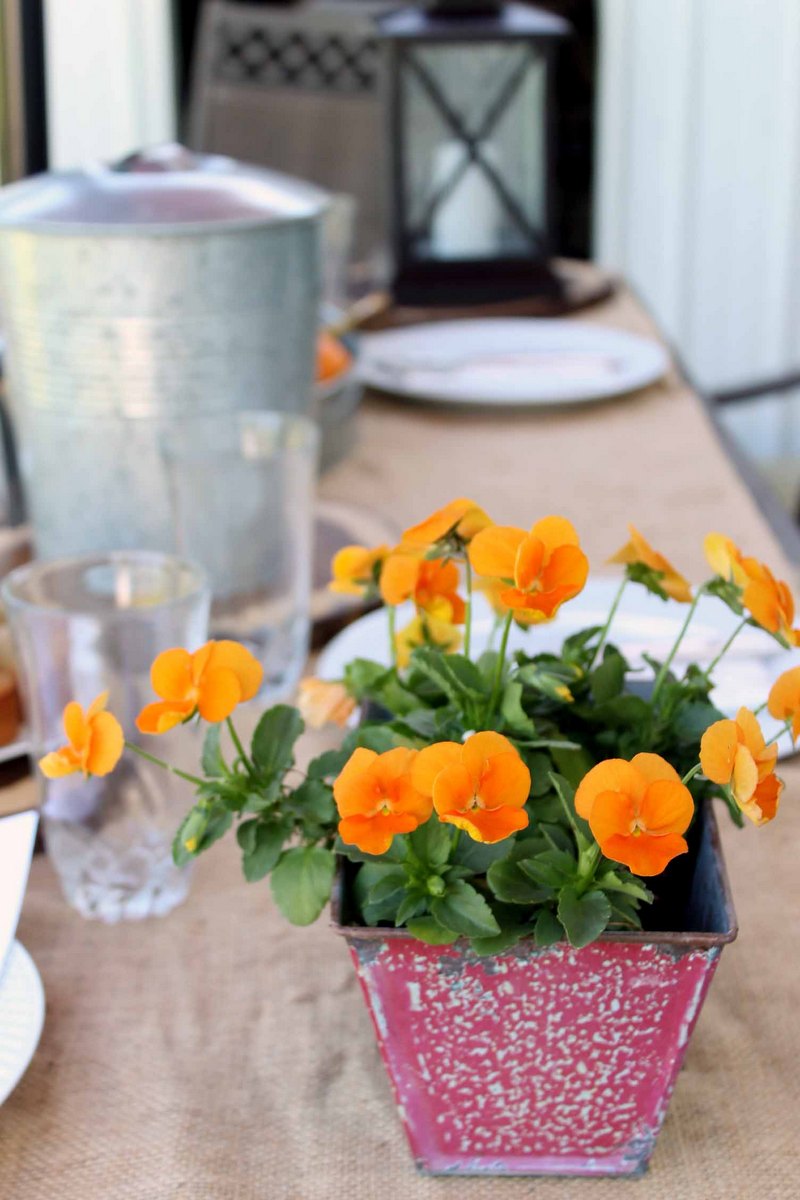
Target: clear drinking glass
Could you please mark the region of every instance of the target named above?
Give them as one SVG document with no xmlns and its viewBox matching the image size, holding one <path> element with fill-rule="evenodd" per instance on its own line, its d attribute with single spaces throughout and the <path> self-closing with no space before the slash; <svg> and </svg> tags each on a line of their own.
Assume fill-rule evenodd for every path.
<svg viewBox="0 0 800 1200">
<path fill-rule="evenodd" d="M 16 570 L 5 579 L 2 593 L 18 652 L 34 759 L 64 744 L 63 708 L 73 698 L 86 707 L 102 692 L 109 691 L 109 707 L 121 722 L 126 735 L 173 765 L 189 770 L 196 765 L 196 747 L 185 728 L 159 738 L 142 737 L 134 727 L 139 710 L 154 698 L 149 677 L 151 662 L 161 651 L 177 645 L 196 650 L 206 640 L 209 605 L 208 585 L 201 568 L 172 556 L 132 551 L 32 563 Z M 54 781 L 40 776 L 44 837 L 67 900 L 85 916 L 111 921 L 165 914 L 187 896 L 190 875 L 172 864 L 171 845 L 176 828 L 192 800 L 188 783 L 128 752 L 110 776 L 86 779 L 80 772 Z"/>
<path fill-rule="evenodd" d="M 208 573 L 212 590 L 211 629 L 213 637 L 230 638 L 246 645 L 265 667 L 261 700 L 271 702 L 290 695 L 302 674 L 309 647 L 313 514 L 319 443 L 317 426 L 307 418 L 262 411 L 213 416 L 198 416 L 182 424 L 176 422 L 164 441 L 177 551 L 201 563 Z"/>
</svg>

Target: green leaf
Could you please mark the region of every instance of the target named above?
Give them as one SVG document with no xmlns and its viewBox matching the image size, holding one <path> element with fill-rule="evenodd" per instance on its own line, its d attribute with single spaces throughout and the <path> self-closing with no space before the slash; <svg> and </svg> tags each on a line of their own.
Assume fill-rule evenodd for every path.
<svg viewBox="0 0 800 1200">
<path fill-rule="evenodd" d="M 264 878 L 275 866 L 278 861 L 285 841 L 291 831 L 291 825 L 287 822 L 272 822 L 254 821 L 246 824 L 256 826 L 255 833 L 247 835 L 248 847 L 242 846 L 243 854 L 242 865 L 245 878 L 248 882 L 257 882 Z M 240 826 L 236 836 L 242 845 L 240 834 L 246 826 Z"/>
<path fill-rule="evenodd" d="M 350 695 L 359 701 L 369 698 L 374 698 L 374 693 L 392 672 L 385 665 L 363 658 L 355 658 L 345 667 L 344 683 Z"/>
<path fill-rule="evenodd" d="M 459 934 L 446 929 L 432 916 L 421 916 L 409 921 L 406 927 L 412 936 L 429 945 L 450 945 L 458 939 Z"/>
<path fill-rule="evenodd" d="M 314 780 L 334 778 L 338 776 L 349 758 L 349 754 L 342 750 L 330 750 L 323 753 L 311 761 L 307 770 L 307 777 Z"/>
<path fill-rule="evenodd" d="M 352 862 L 357 863 L 372 864 L 379 863 L 384 864 L 401 862 L 407 857 L 407 845 L 405 836 L 400 835 L 394 838 L 390 847 L 379 856 L 372 855 L 362 851 L 358 847 L 343 842 L 341 838 L 337 837 L 334 844 L 335 853 L 342 855 Z"/>
<path fill-rule="evenodd" d="M 253 819 L 242 822 L 237 828 L 236 833 L 237 843 L 244 853 L 251 853 L 255 847 L 256 835 L 260 823 L 257 819 Z"/>
<path fill-rule="evenodd" d="M 470 660 L 460 655 L 446 655 L 431 647 L 417 647 L 412 654 L 412 664 L 415 669 L 421 672 L 437 685 L 442 692 L 461 707 L 466 702 L 484 697 L 487 693 L 487 686 L 477 666 Z"/>
<path fill-rule="evenodd" d="M 560 922 L 550 909 L 542 909 L 538 915 L 534 927 L 534 938 L 537 946 L 543 948 L 560 942 L 565 937 L 565 932 Z"/>
<path fill-rule="evenodd" d="M 586 848 L 594 839 L 588 822 L 578 814 L 575 805 L 575 792 L 576 788 L 571 781 L 556 773 L 550 773 L 550 781 L 560 800 L 563 814 L 574 831 L 579 850 Z M 563 844 L 561 848 L 568 849 Z"/>
<path fill-rule="evenodd" d="M 271 891 L 278 907 L 291 923 L 302 926 L 310 924 L 317 919 L 329 898 L 334 875 L 335 861 L 333 852 L 319 847 L 297 847 L 284 852 L 271 874 Z"/>
<path fill-rule="evenodd" d="M 509 841 L 505 840 L 499 843 L 479 843 L 472 839 L 465 832 L 461 830 L 452 859 L 453 863 L 466 868 L 476 874 L 484 874 L 495 861 L 505 858 L 509 851 Z"/>
<path fill-rule="evenodd" d="M 383 753 L 396 747 L 400 744 L 400 740 L 392 729 L 385 723 L 375 724 L 363 724 L 346 737 L 343 747 L 348 751 L 348 758 L 355 748 L 361 747 L 372 750 L 379 754 Z"/>
<path fill-rule="evenodd" d="M 395 925 L 399 927 L 424 912 L 427 907 L 429 898 L 421 889 L 415 888 L 409 890 L 396 912 L 395 919 Z"/>
<path fill-rule="evenodd" d="M 559 897 L 558 917 L 572 946 L 580 948 L 596 940 L 605 929 L 611 917 L 611 907 L 607 897 L 599 890 L 590 890 L 580 896 L 574 886 L 569 886 L 562 889 Z"/>
<path fill-rule="evenodd" d="M 304 724 L 296 709 L 286 705 L 278 705 L 266 711 L 259 722 L 253 735 L 251 749 L 253 760 L 259 771 L 268 778 L 283 774 L 293 762 L 294 745 L 304 728 Z"/>
<path fill-rule="evenodd" d="M 639 726 L 647 728 L 652 719 L 652 711 L 649 703 L 641 697 L 628 692 L 607 701 L 595 704 L 589 715 L 594 724 L 610 728 L 629 728 Z M 569 774 L 560 765 L 563 774 Z"/>
<path fill-rule="evenodd" d="M 430 867 L 439 867 L 448 861 L 453 841 L 453 834 L 451 828 L 441 822 L 434 816 L 410 834 L 408 838 L 411 849 L 423 864 Z"/>
<path fill-rule="evenodd" d="M 366 903 L 370 905 L 382 904 L 388 901 L 393 901 L 396 908 L 401 898 L 406 893 L 407 877 L 403 869 L 394 869 L 387 872 L 375 883 L 371 886 L 367 894 Z"/>
<path fill-rule="evenodd" d="M 523 745 L 519 748 L 521 755 L 531 774 L 531 796 L 535 798 L 546 795 L 550 789 L 549 773 L 552 768 L 551 759 L 547 754 L 527 749 Z"/>
<path fill-rule="evenodd" d="M 537 884 L 546 888 L 558 888 L 574 879 L 577 871 L 577 863 L 572 854 L 561 850 L 547 850 L 536 857 L 522 860 L 518 863 L 520 870 Z"/>
<path fill-rule="evenodd" d="M 498 924 L 488 904 L 478 891 L 463 880 L 457 880 L 448 886 L 447 894 L 431 902 L 431 912 L 446 929 L 470 937 L 493 936 L 500 932 Z"/>
<path fill-rule="evenodd" d="M 595 764 L 593 757 L 586 749 L 572 750 L 553 748 L 551 754 L 559 772 L 572 787 L 576 788 L 586 774 Z M 616 703 L 616 701 L 611 701 L 607 703 Z"/>
<path fill-rule="evenodd" d="M 626 574 L 628 579 L 643 586 L 653 594 L 666 601 L 670 600 L 668 593 L 663 589 L 662 582 L 665 572 L 658 571 L 645 565 L 641 562 L 636 562 L 626 565 Z"/>
<path fill-rule="evenodd" d="M 506 684 L 502 696 L 500 711 L 504 721 L 509 728 L 515 732 L 533 735 L 535 731 L 535 724 L 522 706 L 521 700 L 523 692 L 523 685 L 518 681 L 512 681 Z"/>
<path fill-rule="evenodd" d="M 680 706 L 674 716 L 672 722 L 672 730 L 679 741 L 691 745 L 697 744 L 708 727 L 715 722 L 723 718 L 723 714 L 719 712 L 713 704 L 701 702 L 690 702 Z"/>
<path fill-rule="evenodd" d="M 226 769 L 220 743 L 222 724 L 213 724 L 208 726 L 204 739 L 201 762 L 203 774 L 210 778 L 220 778 L 226 776 Z"/>
<path fill-rule="evenodd" d="M 520 905 L 535 905 L 553 894 L 550 889 L 534 883 L 516 862 L 506 860 L 493 863 L 488 869 L 487 878 L 491 890 L 497 898 L 508 903 Z"/>
<path fill-rule="evenodd" d="M 310 821 L 333 824 L 335 816 L 335 808 L 331 786 L 317 779 L 308 779 L 303 782 L 292 792 L 286 797 L 286 805 L 304 821 Z"/>
<path fill-rule="evenodd" d="M 471 938 L 470 945 L 474 952 L 480 956 L 497 955 L 509 949 L 519 942 L 527 934 L 531 934 L 532 926 L 514 925 L 502 928 L 500 933 L 492 937 Z"/>
<path fill-rule="evenodd" d="M 621 694 L 624 688 L 627 665 L 626 661 L 617 651 L 610 647 L 606 647 L 605 653 L 602 663 L 593 670 L 589 678 L 591 692 L 595 701 L 600 702 L 607 701 Z"/>
</svg>

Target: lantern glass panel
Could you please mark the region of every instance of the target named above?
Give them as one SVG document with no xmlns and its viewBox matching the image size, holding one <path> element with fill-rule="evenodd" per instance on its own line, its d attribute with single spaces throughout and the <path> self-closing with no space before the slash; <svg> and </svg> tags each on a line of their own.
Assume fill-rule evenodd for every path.
<svg viewBox="0 0 800 1200">
<path fill-rule="evenodd" d="M 475 43 L 415 44 L 405 46 L 400 77 L 404 172 L 404 239 L 410 258 L 418 260 L 493 260 L 541 254 L 541 233 L 546 227 L 545 62 L 531 43 L 488 41 Z"/>
</svg>

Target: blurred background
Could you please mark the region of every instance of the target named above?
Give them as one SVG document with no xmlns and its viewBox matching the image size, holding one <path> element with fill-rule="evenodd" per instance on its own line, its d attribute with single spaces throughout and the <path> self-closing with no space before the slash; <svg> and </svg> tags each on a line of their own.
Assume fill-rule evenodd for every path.
<svg viewBox="0 0 800 1200">
<path fill-rule="evenodd" d="M 800 215 L 795 199 L 800 168 L 800 8 L 794 0 L 587 0 L 559 0 L 541 5 L 568 18 L 576 32 L 560 54 L 557 75 L 554 249 L 562 255 L 592 258 L 627 275 L 674 343 L 693 381 L 722 406 L 721 419 L 793 513 L 798 504 L 800 437 Z M 178 139 L 195 150 L 225 153 L 248 162 L 265 164 L 358 198 L 354 273 L 372 286 L 385 270 L 384 122 L 379 102 L 381 66 L 371 21 L 392 6 L 375 0 L 322 0 L 292 4 L 201 0 L 1 0 L 2 180 L 120 158 L 142 146 Z"/>
</svg>

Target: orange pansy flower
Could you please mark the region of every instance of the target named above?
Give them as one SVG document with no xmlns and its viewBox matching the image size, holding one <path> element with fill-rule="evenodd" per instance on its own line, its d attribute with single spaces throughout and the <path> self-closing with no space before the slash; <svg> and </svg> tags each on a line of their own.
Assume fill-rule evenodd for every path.
<svg viewBox="0 0 800 1200">
<path fill-rule="evenodd" d="M 503 581 L 508 585 L 496 595 L 501 604 L 512 611 L 519 622 L 538 622 L 553 619 L 562 603 L 578 594 L 584 587 L 588 573 L 588 560 L 580 548 L 578 535 L 571 523 L 563 517 L 549 516 L 535 523 L 528 534 L 521 528 L 506 526 L 490 526 L 476 535 L 469 548 L 470 561 L 477 574 Z"/>
<path fill-rule="evenodd" d="M 464 744 L 449 742 L 437 743 L 420 751 L 413 768 L 412 779 L 418 791 L 432 798 L 434 807 L 441 820 L 465 831 L 477 842 L 495 843 L 526 827 L 530 821 L 524 807 L 530 793 L 530 773 L 511 741 L 494 732 L 480 732 L 470 736 Z"/>
<path fill-rule="evenodd" d="M 757 624 L 777 637 L 787 646 L 800 645 L 800 629 L 792 628 L 795 614 L 794 598 L 787 584 L 775 578 L 767 566 L 749 558 L 746 562 L 749 579 L 742 594 L 742 602 Z"/>
<path fill-rule="evenodd" d="M 421 794 L 413 785 L 411 773 L 417 755 L 416 751 L 400 747 L 380 754 L 365 748 L 356 748 L 334 783 L 334 799 L 341 819 L 338 828 L 342 840 L 347 844 L 355 845 L 365 853 L 379 855 L 387 851 L 396 834 L 411 832 L 428 819 L 433 808 L 430 798 Z"/>
<path fill-rule="evenodd" d="M 781 674 L 771 688 L 768 698 L 768 712 L 777 719 L 787 723 L 792 718 L 791 734 L 794 741 L 800 736 L 800 667 L 795 667 Z"/>
<path fill-rule="evenodd" d="M 398 667 L 403 668 L 408 666 L 413 648 L 424 645 L 434 645 L 448 654 L 457 651 L 461 644 L 461 631 L 449 619 L 449 605 L 447 601 L 441 601 L 440 606 L 431 611 L 416 616 L 401 630 L 395 635 L 395 648 Z"/>
<path fill-rule="evenodd" d="M 704 538 L 704 553 L 713 572 L 724 580 L 740 588 L 745 587 L 750 580 L 748 565 L 757 565 L 756 560 L 745 557 L 739 547 L 728 536 L 712 531 Z"/>
<path fill-rule="evenodd" d="M 403 548 L 415 548 L 424 550 L 440 542 L 448 540 L 457 540 L 462 543 L 469 543 L 478 532 L 491 524 L 489 517 L 475 502 L 466 498 L 458 498 L 432 514 L 425 520 L 411 527 L 404 532 L 401 544 Z"/>
<path fill-rule="evenodd" d="M 442 559 L 429 560 L 406 553 L 392 553 L 386 560 L 381 571 L 380 582 L 381 596 L 386 604 L 394 606 L 412 598 L 418 610 L 444 615 L 440 601 L 445 600 L 449 606 L 449 612 L 445 617 L 453 624 L 463 623 L 465 616 L 465 604 L 456 591 L 459 584 L 459 571 L 455 563 Z"/>
<path fill-rule="evenodd" d="M 193 654 L 182 648 L 169 649 L 157 657 L 151 668 L 151 684 L 161 701 L 146 706 L 137 718 L 136 724 L 141 733 L 160 734 L 191 718 L 197 711 L 205 721 L 216 723 L 226 719 L 239 703 L 253 698 L 261 687 L 263 668 L 249 651 L 238 643 L 223 640 L 208 642 Z"/>
<path fill-rule="evenodd" d="M 371 548 L 355 545 L 349 545 L 341 549 L 333 558 L 331 567 L 333 578 L 328 585 L 329 590 L 339 593 L 363 596 L 375 588 L 381 565 L 389 554 L 389 548 L 386 544 Z"/>
<path fill-rule="evenodd" d="M 682 603 L 691 603 L 692 595 L 689 583 L 665 557 L 654 549 L 634 525 L 629 523 L 629 541 L 607 561 L 617 564 L 629 564 L 640 563 L 661 575 L 660 585 L 671 598 Z"/>
<path fill-rule="evenodd" d="M 632 760 L 616 759 L 605 760 L 590 770 L 579 785 L 575 798 L 576 812 L 588 822 L 604 856 L 627 866 L 637 876 L 659 875 L 672 859 L 688 850 L 684 834 L 690 823 L 694 812 L 693 798 L 673 767 L 657 754 L 639 753 Z"/>
<path fill-rule="evenodd" d="M 120 723 L 106 708 L 109 693 L 105 692 L 96 698 L 85 713 L 81 705 L 73 700 L 64 709 L 63 722 L 68 744 L 44 756 L 38 764 L 46 778 L 56 779 L 81 771 L 86 776 L 104 776 L 110 773 L 118 763 L 124 748 L 124 736 Z"/>
<path fill-rule="evenodd" d="M 767 745 L 757 719 L 751 711 L 744 707 L 739 709 L 735 720 L 721 720 L 708 727 L 701 740 L 700 760 L 703 771 L 711 781 L 728 788 L 741 811 L 755 824 L 762 825 L 775 817 L 783 784 L 774 773 L 778 750 L 776 744 Z"/>
<path fill-rule="evenodd" d="M 356 702 L 342 682 L 330 682 L 311 677 L 301 680 L 298 689 L 297 707 L 307 727 L 318 729 L 329 723 L 344 727 L 355 709 Z"/>
</svg>

